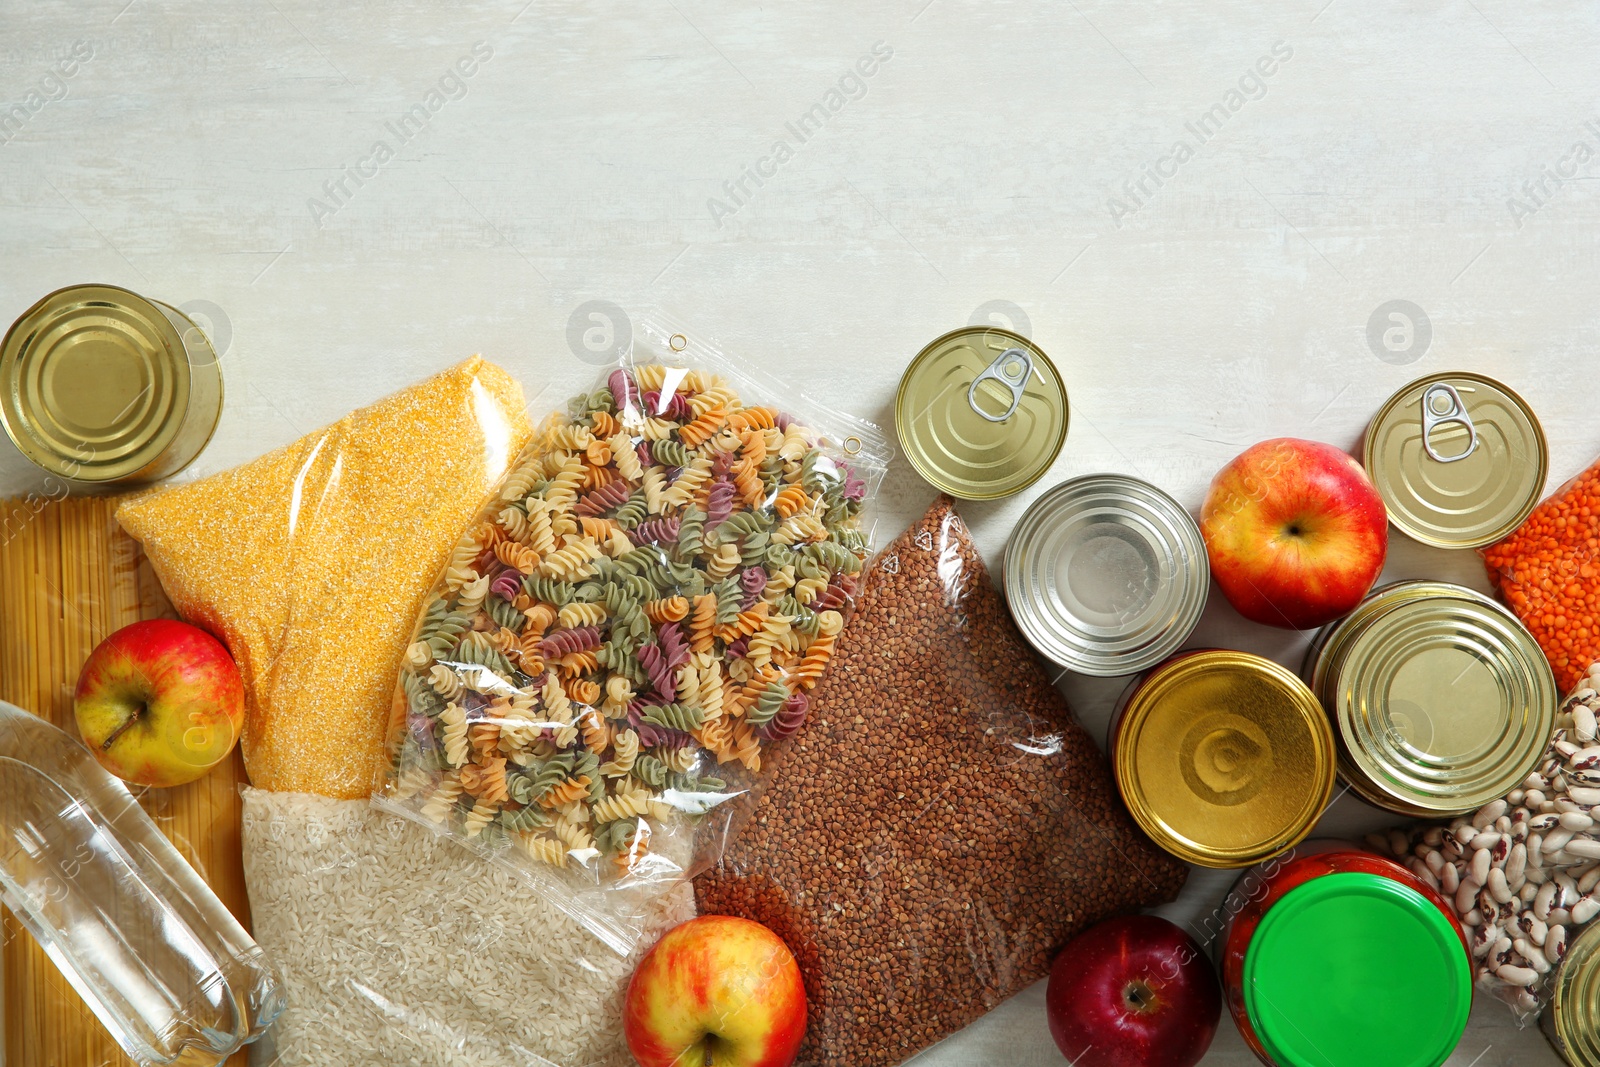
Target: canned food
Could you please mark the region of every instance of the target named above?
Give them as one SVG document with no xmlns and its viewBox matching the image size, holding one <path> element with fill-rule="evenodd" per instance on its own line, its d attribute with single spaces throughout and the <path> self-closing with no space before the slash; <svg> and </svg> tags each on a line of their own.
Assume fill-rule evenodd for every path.
<svg viewBox="0 0 1600 1067">
<path fill-rule="evenodd" d="M 1410 581 L 1391 584 L 1369 595 L 1350 615 L 1320 630 L 1308 653 L 1301 673 L 1326 710 L 1338 747 L 1340 773 L 1355 792 L 1375 805 L 1412 817 L 1435 818 L 1468 813 L 1514 789 L 1540 759 L 1553 728 L 1558 699 L 1553 673 L 1533 638 L 1509 610 L 1470 589 L 1442 582 Z"/>
<path fill-rule="evenodd" d="M 1027 339 L 1011 331 L 992 327 L 967 327 L 942 335 L 924 348 L 905 370 L 896 397 L 896 428 L 901 447 L 921 476 L 943 492 L 964 499 L 993 499 L 1013 494 L 1036 481 L 1053 463 L 1065 439 L 1068 426 L 1067 393 L 1058 372 L 1044 352 Z"/>
<path fill-rule="evenodd" d="M 1437 1067 L 1446 1061 L 1464 1033 L 1472 997 L 1470 949 L 1446 902 L 1402 865 L 1341 843 L 1318 843 L 1268 862 L 1242 877 L 1226 900 L 1220 967 L 1225 999 L 1245 1043 L 1268 1067 L 1324 1067 L 1328 1064 L 1381 1064 L 1387 1067 Z"/>
<path fill-rule="evenodd" d="M 1541 1027 L 1553 1046 L 1571 1067 L 1600 1067 L 1600 923 L 1584 929 L 1568 947 L 1549 985 L 1549 1002 L 1540 1019 Z"/>
<path fill-rule="evenodd" d="M 1364 441 L 1364 465 L 1384 501 L 1391 521 L 1398 529 L 1422 543 L 1445 548 L 1477 548 L 1500 540 L 1526 520 L 1541 496 L 1547 472 L 1547 445 L 1541 426 L 1526 402 L 1506 385 L 1480 375 L 1452 371 L 1415 380 L 1390 397 L 1369 424 Z"/>
<path fill-rule="evenodd" d="M 1189 637 L 1204 610 L 1209 586 L 1209 567 L 1204 543 L 1195 521 L 1173 498 L 1147 482 L 1121 475 L 1103 474 L 1077 478 L 1050 489 L 1027 509 L 1008 542 L 1005 558 L 1005 584 L 1011 612 L 1023 634 L 1048 658 L 1079 673 L 1104 676 L 1137 673 L 1168 657 Z"/>
<path fill-rule="evenodd" d="M 85 484 L 128 484 L 168 477 L 189 464 L 209 441 L 221 412 L 222 386 L 218 360 L 205 333 L 177 309 L 110 285 L 82 285 L 59 290 L 43 298 L 16 321 L 0 344 L 0 425 L 25 456 L 49 474 Z"/>
<path fill-rule="evenodd" d="M 1112 721 L 1108 746 L 1119 792 L 1136 822 L 1157 844 L 1188 862 L 1215 868 L 1245 868 L 1304 840 L 1330 799 L 1335 774 L 1333 738 L 1317 700 L 1294 673 L 1272 661 L 1242 651 L 1202 650 L 1175 655 L 1127 687 Z"/>
</svg>

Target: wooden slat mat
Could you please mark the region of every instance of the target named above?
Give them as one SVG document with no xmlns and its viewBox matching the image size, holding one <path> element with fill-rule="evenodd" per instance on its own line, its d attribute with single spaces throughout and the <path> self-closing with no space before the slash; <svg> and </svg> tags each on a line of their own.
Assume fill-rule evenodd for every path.
<svg viewBox="0 0 1600 1067">
<path fill-rule="evenodd" d="M 70 497 L 62 499 L 13 499 L 0 503 L 0 697 L 46 718 L 76 735 L 71 696 L 80 667 L 93 647 L 113 630 L 139 619 L 173 614 L 136 542 L 117 527 L 112 516 L 119 497 Z M 33 939 L 7 910 L 0 909 L 3 939 L 0 956 L 5 1064 L 9 1067 L 93 1067 L 131 1064 Z M 241 863 L 239 785 L 247 778 L 237 749 L 228 761 L 195 783 L 174 789 L 144 791 L 139 798 L 144 808 L 248 930 L 248 904 Z M 243 1051 L 230 1059 L 230 1067 L 242 1067 L 248 1060 Z"/>
</svg>

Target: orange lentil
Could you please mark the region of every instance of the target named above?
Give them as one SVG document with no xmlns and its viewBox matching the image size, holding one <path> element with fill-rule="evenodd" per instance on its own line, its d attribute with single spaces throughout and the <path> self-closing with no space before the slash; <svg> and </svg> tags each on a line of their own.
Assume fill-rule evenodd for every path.
<svg viewBox="0 0 1600 1067">
<path fill-rule="evenodd" d="M 1571 689 L 1600 657 L 1600 527 L 1600 464 L 1596 464 L 1542 503 L 1517 530 L 1502 541 L 1481 551 L 1495 589 L 1535 636 L 1549 658 L 1561 689 Z"/>
</svg>

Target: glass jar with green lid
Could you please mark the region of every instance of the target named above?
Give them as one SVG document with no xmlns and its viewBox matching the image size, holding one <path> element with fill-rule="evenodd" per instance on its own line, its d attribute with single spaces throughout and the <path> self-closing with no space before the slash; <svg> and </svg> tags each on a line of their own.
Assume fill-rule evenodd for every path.
<svg viewBox="0 0 1600 1067">
<path fill-rule="evenodd" d="M 1328 1064 L 1383 1065 L 1387 1067 L 1438 1067 L 1448 1059 L 1465 1029 L 1472 999 L 1471 958 L 1464 936 L 1441 897 L 1399 864 L 1341 843 L 1317 843 L 1251 871 L 1236 886 L 1225 907 L 1232 917 L 1224 935 L 1221 965 L 1226 1002 L 1247 1045 L 1268 1067 L 1324 1067 Z"/>
</svg>

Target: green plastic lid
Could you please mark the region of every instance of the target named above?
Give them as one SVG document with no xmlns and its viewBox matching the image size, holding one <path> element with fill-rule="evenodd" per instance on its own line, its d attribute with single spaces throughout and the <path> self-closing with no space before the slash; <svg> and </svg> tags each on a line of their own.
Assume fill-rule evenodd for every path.
<svg viewBox="0 0 1600 1067">
<path fill-rule="evenodd" d="M 1445 1062 L 1463 1034 L 1471 1004 L 1471 972 L 1457 929 L 1438 907 L 1414 890 L 1381 875 L 1345 871 L 1318 878 L 1290 891 L 1268 910 L 1251 939 L 1243 969 L 1245 1006 L 1254 1030 L 1271 1058 L 1282 1067 L 1435 1067 Z"/>
</svg>

